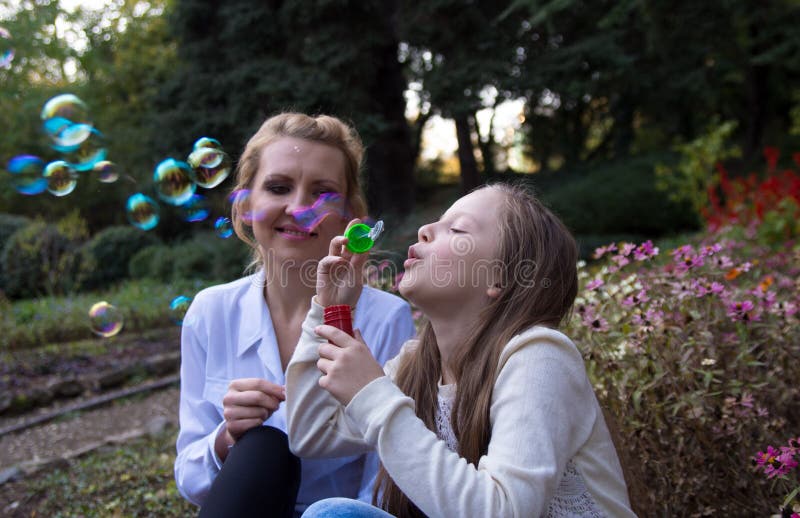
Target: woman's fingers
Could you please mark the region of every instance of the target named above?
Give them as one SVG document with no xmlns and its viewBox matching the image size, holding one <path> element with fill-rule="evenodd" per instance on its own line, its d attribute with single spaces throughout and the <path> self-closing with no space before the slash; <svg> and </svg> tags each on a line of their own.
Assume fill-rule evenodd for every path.
<svg viewBox="0 0 800 518">
<path fill-rule="evenodd" d="M 240 420 L 245 420 L 260 419 L 262 422 L 268 418 L 274 410 L 272 410 L 258 406 L 233 406 L 224 408 L 223 415 L 224 419 L 228 422 Z"/>
</svg>

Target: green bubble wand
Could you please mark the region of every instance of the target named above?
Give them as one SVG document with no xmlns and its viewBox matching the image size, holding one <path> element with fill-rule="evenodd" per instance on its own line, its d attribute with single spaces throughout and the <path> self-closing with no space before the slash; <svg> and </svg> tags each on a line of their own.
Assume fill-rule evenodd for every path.
<svg viewBox="0 0 800 518">
<path fill-rule="evenodd" d="M 379 236 L 381 235 L 384 229 L 384 224 L 382 220 L 378 220 L 374 227 L 370 228 L 367 224 L 361 223 L 357 223 L 346 230 L 345 236 L 348 240 L 346 248 L 354 253 L 363 253 L 369 251 L 374 245 Z"/>
</svg>

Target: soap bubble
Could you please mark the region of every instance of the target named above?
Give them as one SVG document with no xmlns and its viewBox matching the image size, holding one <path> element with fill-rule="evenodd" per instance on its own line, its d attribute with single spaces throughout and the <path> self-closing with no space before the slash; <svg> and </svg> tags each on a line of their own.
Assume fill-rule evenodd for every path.
<svg viewBox="0 0 800 518">
<path fill-rule="evenodd" d="M 159 163 L 155 169 L 153 177 L 157 193 L 162 200 L 174 206 L 179 206 L 187 202 L 194 195 L 196 188 L 195 184 L 191 181 L 191 169 L 187 163 L 170 158 L 168 158 Z"/>
<path fill-rule="evenodd" d="M 82 100 L 73 94 L 60 94 L 47 101 L 43 107 L 40 116 L 44 124 L 45 130 L 51 137 L 58 138 L 61 133 L 67 128 L 72 125 L 79 124 L 86 124 L 91 125 L 88 107 Z"/>
<path fill-rule="evenodd" d="M 127 215 L 130 223 L 139 228 L 146 231 L 155 227 L 159 221 L 159 209 L 157 203 L 151 198 L 141 193 L 136 193 L 128 198 L 126 206 Z"/>
<path fill-rule="evenodd" d="M 263 219 L 265 215 L 263 210 L 253 209 L 250 202 L 251 192 L 249 189 L 239 189 L 232 192 L 228 197 L 228 201 L 233 205 L 233 209 L 239 216 L 243 222 L 251 224 L 255 221 L 259 221 Z"/>
<path fill-rule="evenodd" d="M 93 168 L 92 171 L 97 174 L 99 181 L 103 183 L 113 183 L 118 179 L 119 175 L 116 164 L 110 161 L 103 160 L 96 163 Z"/>
<path fill-rule="evenodd" d="M 232 224 L 230 219 L 226 217 L 219 217 L 215 222 L 215 231 L 220 238 L 226 239 L 232 236 L 234 232 Z"/>
<path fill-rule="evenodd" d="M 60 197 L 65 196 L 73 192 L 77 185 L 77 174 L 70 164 L 62 160 L 50 162 L 45 168 L 42 175 L 45 179 L 47 183 L 47 190 L 55 196 Z"/>
<path fill-rule="evenodd" d="M 11 185 L 20 193 L 26 195 L 35 195 L 40 194 L 46 190 L 48 185 L 47 181 L 42 175 L 46 163 L 41 158 L 31 155 L 21 155 L 13 158 L 7 163 L 7 169 L 11 176 Z"/>
<path fill-rule="evenodd" d="M 221 150 L 222 148 L 221 143 L 217 140 L 213 138 L 209 137 L 201 137 L 195 142 L 193 146 L 193 151 L 202 148 L 215 148 Z"/>
<path fill-rule="evenodd" d="M 293 210 L 292 214 L 295 220 L 307 231 L 311 231 L 322 222 L 325 217 L 332 214 L 337 214 L 343 218 L 345 214 L 343 197 L 336 193 L 323 193 L 311 207 L 304 207 Z"/>
<path fill-rule="evenodd" d="M 209 189 L 215 187 L 227 178 L 231 170 L 232 166 L 231 160 L 227 154 L 220 149 L 209 147 L 201 147 L 194 150 L 189 156 L 187 161 L 192 171 L 192 180 L 202 187 Z"/>
<path fill-rule="evenodd" d="M 189 222 L 197 222 L 205 220 L 209 216 L 210 212 L 206 198 L 202 195 L 198 194 L 194 194 L 189 200 L 180 207 L 181 211 L 183 215 L 183 219 Z"/>
<path fill-rule="evenodd" d="M 92 331 L 99 336 L 107 338 L 115 335 L 119 333 L 123 326 L 123 317 L 121 312 L 114 306 L 105 301 L 101 301 L 94 304 L 89 311 L 90 326 Z"/>
<path fill-rule="evenodd" d="M 12 45 L 12 39 L 11 34 L 7 29 L 0 27 L 0 68 L 10 68 L 10 67 L 15 55 L 15 51 Z"/>
<path fill-rule="evenodd" d="M 107 155 L 106 140 L 102 133 L 92 127 L 88 132 L 88 136 L 76 146 L 68 148 L 61 147 L 63 153 L 65 153 L 64 160 L 70 163 L 75 170 L 79 171 L 91 171 L 97 163 L 105 160 Z M 78 126 L 85 126 L 83 125 L 73 125 L 73 127 Z"/>
<path fill-rule="evenodd" d="M 177 325 L 182 325 L 184 322 L 185 315 L 191 303 L 192 299 L 181 294 L 173 299 L 170 304 L 170 312 L 171 320 Z"/>
<path fill-rule="evenodd" d="M 81 144 L 85 142 L 92 134 L 93 128 L 90 124 L 70 124 L 64 126 L 60 126 L 50 135 L 54 142 L 52 148 L 61 153 L 70 153 L 78 150 Z M 57 118 L 51 119 L 50 124 L 45 124 L 46 128 L 50 127 L 55 128 L 63 123 L 67 119 Z"/>
</svg>

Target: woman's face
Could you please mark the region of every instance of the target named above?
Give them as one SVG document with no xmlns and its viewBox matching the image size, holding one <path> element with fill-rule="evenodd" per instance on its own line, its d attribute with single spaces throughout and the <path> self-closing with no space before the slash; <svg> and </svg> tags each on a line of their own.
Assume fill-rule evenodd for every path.
<svg viewBox="0 0 800 518">
<path fill-rule="evenodd" d="M 248 211 L 254 216 L 251 222 L 253 233 L 267 264 L 279 264 L 283 268 L 299 268 L 309 261 L 316 261 L 326 256 L 331 238 L 343 232 L 346 221 L 342 214 L 332 213 L 310 232 L 299 224 L 292 215 L 294 210 L 310 206 L 324 193 L 338 193 L 346 200 L 345 156 L 342 151 L 326 144 L 289 137 L 285 137 L 274 141 L 263 148 L 260 155 L 259 166 L 252 183 Z"/>
<path fill-rule="evenodd" d="M 399 285 L 400 292 L 427 313 L 432 309 L 450 307 L 456 309 L 465 304 L 488 302 L 487 292 L 498 281 L 500 265 L 497 256 L 499 244 L 499 224 L 504 199 L 501 190 L 490 188 L 483 188 L 460 198 L 443 214 L 439 221 L 422 226 L 418 232 L 418 242 L 409 248 L 408 258 L 404 264 L 405 273 Z"/>
</svg>

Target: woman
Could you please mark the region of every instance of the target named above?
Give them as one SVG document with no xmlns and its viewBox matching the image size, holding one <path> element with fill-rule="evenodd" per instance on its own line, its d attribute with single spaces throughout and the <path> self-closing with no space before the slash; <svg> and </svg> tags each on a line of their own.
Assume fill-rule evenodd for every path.
<svg viewBox="0 0 800 518">
<path fill-rule="evenodd" d="M 212 287 L 198 293 L 184 319 L 182 346 L 180 420 L 175 475 L 178 488 L 185 498 L 201 507 L 201 516 L 227 516 L 250 515 L 291 516 L 322 497 L 341 496 L 369 500 L 378 463 L 373 454 L 300 461 L 288 451 L 284 404 L 285 370 L 300 336 L 302 323 L 314 294 L 316 263 L 326 255 L 331 239 L 345 230 L 347 212 L 359 218 L 367 214 L 358 179 L 364 149 L 355 130 L 334 117 L 285 113 L 268 119 L 247 144 L 238 166 L 232 217 L 237 236 L 253 247 L 255 274 L 224 285 Z M 409 306 L 401 298 L 364 286 L 354 312 L 354 323 L 369 340 L 375 357 L 382 363 L 396 355 L 403 342 L 415 334 Z M 341 211 L 326 217 L 313 229 L 303 228 L 292 215 L 327 193 L 338 194 L 345 201 Z"/>
</svg>

